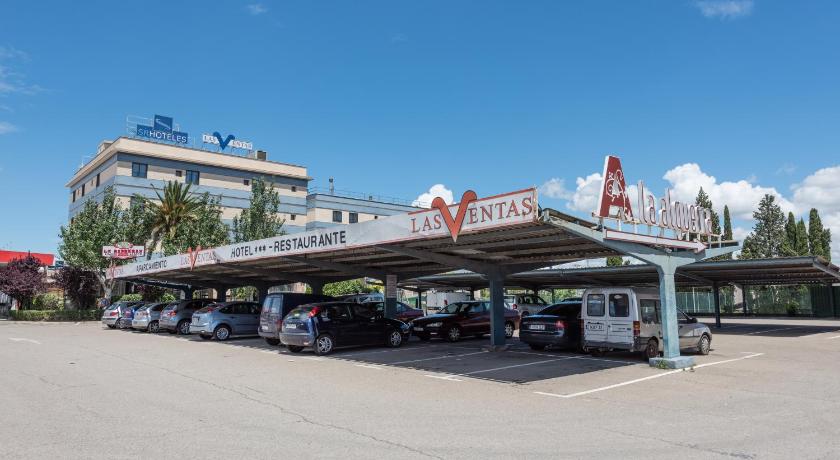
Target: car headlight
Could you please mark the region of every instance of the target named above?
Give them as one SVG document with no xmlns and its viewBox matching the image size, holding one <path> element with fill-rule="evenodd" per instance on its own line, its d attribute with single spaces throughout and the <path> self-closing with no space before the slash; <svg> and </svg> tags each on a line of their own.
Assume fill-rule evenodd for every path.
<svg viewBox="0 0 840 460">
<path fill-rule="evenodd" d="M 429 323 L 428 322 L 427 327 L 440 327 L 442 326 L 442 322 L 434 322 L 433 323 Z"/>
</svg>

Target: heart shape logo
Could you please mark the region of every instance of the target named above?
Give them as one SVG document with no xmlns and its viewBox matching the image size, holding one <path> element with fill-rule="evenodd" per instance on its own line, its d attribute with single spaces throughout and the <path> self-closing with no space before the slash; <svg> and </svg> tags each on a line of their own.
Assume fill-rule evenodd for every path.
<svg viewBox="0 0 840 460">
<path fill-rule="evenodd" d="M 201 246 L 200 245 L 194 250 L 190 247 L 187 251 L 190 263 L 190 269 L 193 270 L 199 254 L 201 250 Z"/>
<path fill-rule="evenodd" d="M 233 135 L 228 135 L 224 140 L 219 132 L 214 132 L 213 135 L 218 141 L 221 148 L 223 150 L 227 147 L 230 142 L 231 141 L 236 139 Z"/>
<path fill-rule="evenodd" d="M 477 200 L 477 196 L 475 192 L 471 190 L 467 190 L 462 196 L 455 218 L 452 217 L 449 207 L 441 197 L 436 197 L 432 202 L 432 207 L 438 209 L 446 224 L 449 230 L 454 242 L 456 242 L 464 221 L 467 209 L 470 203 Z"/>
</svg>

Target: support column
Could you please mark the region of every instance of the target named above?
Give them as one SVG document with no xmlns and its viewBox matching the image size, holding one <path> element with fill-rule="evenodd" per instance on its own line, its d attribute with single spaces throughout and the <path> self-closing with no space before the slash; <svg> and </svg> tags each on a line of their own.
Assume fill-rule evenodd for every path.
<svg viewBox="0 0 840 460">
<path fill-rule="evenodd" d="M 218 286 L 213 289 L 216 291 L 216 301 L 219 302 L 226 302 L 227 300 L 227 293 L 228 287 L 226 286 Z"/>
<path fill-rule="evenodd" d="M 659 275 L 660 293 L 660 317 L 663 345 L 663 357 L 650 359 L 650 365 L 677 369 L 689 367 L 694 364 L 694 358 L 686 356 L 680 356 L 679 339 L 679 331 L 676 300 L 675 269 L 669 262 L 658 266 L 657 270 Z"/>
<path fill-rule="evenodd" d="M 470 294 L 469 296 L 470 300 L 476 300 L 475 295 L 475 289 L 470 289 Z"/>
<path fill-rule="evenodd" d="M 741 288 L 742 288 L 743 302 L 743 313 L 746 318 L 749 314 L 749 297 L 748 286 L 746 285 L 742 285 Z"/>
<path fill-rule="evenodd" d="M 385 307 L 384 314 L 386 318 L 395 318 L 397 310 L 397 275 L 389 274 L 385 278 Z"/>
<path fill-rule="evenodd" d="M 504 292 L 504 276 L 500 274 L 494 274 L 488 277 L 489 281 L 491 320 L 491 343 L 489 349 L 491 351 L 501 351 L 507 349 L 505 333 L 505 315 Z"/>
<path fill-rule="evenodd" d="M 310 287 L 312 294 L 323 295 L 323 291 L 324 283 L 319 281 L 311 281 L 307 283 Z"/>
<path fill-rule="evenodd" d="M 267 286 L 258 286 L 257 289 L 257 301 L 262 305 L 266 298 L 268 294 L 269 287 Z"/>
<path fill-rule="evenodd" d="M 830 310 L 833 316 L 837 317 L 840 312 L 838 312 L 838 308 L 837 306 L 832 283 L 827 283 Z"/>
<path fill-rule="evenodd" d="M 417 309 L 421 309 L 422 307 L 422 299 L 421 299 L 423 291 L 418 289 L 416 292 L 417 296 L 415 300 L 415 308 Z"/>
<path fill-rule="evenodd" d="M 721 328 L 721 322 L 720 299 L 720 293 L 719 286 L 718 282 L 713 282 L 713 290 L 715 318 L 715 324 L 716 328 Z"/>
<path fill-rule="evenodd" d="M 195 288 L 191 287 L 189 287 L 181 290 L 184 294 L 184 299 L 187 300 L 192 300 L 194 295 Z"/>
</svg>

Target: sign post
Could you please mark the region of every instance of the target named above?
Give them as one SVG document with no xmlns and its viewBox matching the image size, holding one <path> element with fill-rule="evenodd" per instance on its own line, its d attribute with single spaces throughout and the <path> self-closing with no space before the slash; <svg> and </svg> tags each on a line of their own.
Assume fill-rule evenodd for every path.
<svg viewBox="0 0 840 460">
<path fill-rule="evenodd" d="M 387 274 L 385 282 L 385 316 L 388 318 L 394 318 L 396 315 L 397 291 L 397 275 Z"/>
</svg>

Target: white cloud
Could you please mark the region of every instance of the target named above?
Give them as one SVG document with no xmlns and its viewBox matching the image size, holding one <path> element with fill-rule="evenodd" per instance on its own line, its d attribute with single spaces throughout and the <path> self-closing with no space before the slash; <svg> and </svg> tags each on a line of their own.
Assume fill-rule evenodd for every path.
<svg viewBox="0 0 840 460">
<path fill-rule="evenodd" d="M 832 259 L 840 258 L 840 198 L 840 179 L 840 165 L 820 169 L 808 176 L 801 182 L 792 186 L 793 198 L 798 213 L 807 219 L 807 214 L 811 208 L 815 208 L 819 211 L 823 225 L 831 229 L 832 235 Z"/>
<path fill-rule="evenodd" d="M 539 193 L 542 195 L 550 198 L 567 200 L 572 198 L 573 194 L 574 193 L 566 189 L 564 179 L 556 178 L 551 178 L 539 187 Z"/>
<path fill-rule="evenodd" d="M 251 15 L 260 15 L 268 12 L 268 8 L 264 5 L 260 3 L 256 3 L 254 4 L 250 4 L 246 6 L 246 8 Z"/>
<path fill-rule="evenodd" d="M 754 3 L 752 0 L 699 0 L 694 2 L 695 7 L 698 8 L 703 15 L 708 18 L 733 19 L 750 15 L 753 9 Z"/>
<path fill-rule="evenodd" d="M 597 205 L 602 183 L 602 177 L 600 173 L 592 173 L 584 178 L 579 176 L 576 180 L 576 188 L 567 206 L 569 209 L 581 212 L 590 213 L 595 210 Z"/>
<path fill-rule="evenodd" d="M 0 121 L 0 135 L 11 133 L 15 132 L 19 130 L 16 126 L 8 122 L 2 121 Z"/>
<path fill-rule="evenodd" d="M 790 175 L 794 173 L 797 169 L 797 166 L 793 164 L 789 163 L 782 164 L 776 171 L 777 176 L 778 175 Z"/>
<path fill-rule="evenodd" d="M 750 219 L 760 200 L 767 194 L 773 195 L 784 212 L 795 211 L 795 206 L 787 199 L 782 196 L 775 188 L 762 186 L 753 184 L 754 178 L 731 181 L 718 182 L 716 178 L 703 172 L 697 163 L 687 163 L 676 167 L 666 172 L 663 178 L 671 184 L 672 192 L 672 197 L 685 202 L 694 202 L 700 187 L 708 194 L 715 207 L 717 212 L 722 213 L 723 205 L 728 205 L 733 218 Z"/>
<path fill-rule="evenodd" d="M 441 197 L 448 204 L 454 204 L 454 196 L 452 191 L 442 184 L 434 184 L 427 192 L 420 194 L 412 204 L 413 206 L 424 207 L 430 207 L 434 198 Z"/>
<path fill-rule="evenodd" d="M 10 59 L 19 58 L 24 60 L 28 59 L 28 55 L 26 53 L 11 46 L 0 46 L 0 59 Z"/>
</svg>

